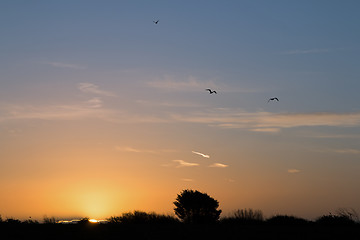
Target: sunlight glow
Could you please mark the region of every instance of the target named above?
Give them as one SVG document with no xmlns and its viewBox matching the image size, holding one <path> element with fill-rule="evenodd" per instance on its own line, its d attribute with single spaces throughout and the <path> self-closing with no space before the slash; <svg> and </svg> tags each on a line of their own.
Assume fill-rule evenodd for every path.
<svg viewBox="0 0 360 240">
<path fill-rule="evenodd" d="M 89 219 L 89 222 L 92 223 L 98 223 L 99 221 L 95 219 Z"/>
</svg>

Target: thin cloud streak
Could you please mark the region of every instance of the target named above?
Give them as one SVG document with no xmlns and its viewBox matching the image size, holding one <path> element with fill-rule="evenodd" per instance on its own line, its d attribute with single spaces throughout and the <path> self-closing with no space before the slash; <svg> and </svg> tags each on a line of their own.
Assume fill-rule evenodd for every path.
<svg viewBox="0 0 360 240">
<path fill-rule="evenodd" d="M 191 152 L 198 155 L 199 155 L 205 158 L 210 158 L 210 156 L 199 152 L 193 151 Z"/>
<path fill-rule="evenodd" d="M 121 147 L 117 146 L 116 149 L 116 150 L 124 152 L 139 153 L 156 153 L 156 152 L 152 150 L 136 149 L 138 148 L 128 147 Z"/>
<path fill-rule="evenodd" d="M 64 120 L 97 119 L 117 124 L 128 123 L 130 124 L 135 123 L 147 123 L 151 124 L 166 123 L 170 122 L 166 116 L 156 116 L 140 114 L 117 109 L 104 108 L 102 98 L 93 98 L 84 102 L 71 104 L 50 104 L 46 105 L 14 104 L 0 104 L 0 122 L 19 120 L 47 120 L 47 121 Z"/>
<path fill-rule="evenodd" d="M 199 164 L 197 163 L 192 163 L 181 160 L 173 160 L 173 162 L 177 162 L 179 165 L 178 164 L 177 168 L 184 167 L 190 167 L 199 166 Z"/>
<path fill-rule="evenodd" d="M 312 138 L 327 139 L 356 139 L 360 138 L 360 136 L 355 134 L 356 133 L 352 134 L 320 134 L 306 133 L 306 137 Z"/>
<path fill-rule="evenodd" d="M 180 122 L 201 123 L 216 127 L 225 128 L 235 128 L 252 130 L 257 129 L 257 131 L 269 132 L 276 132 L 283 128 L 306 127 L 321 126 L 344 127 L 354 127 L 360 125 L 360 112 L 340 113 L 319 112 L 311 113 L 281 113 L 259 112 L 246 112 L 239 110 L 224 109 L 216 112 L 199 112 L 186 115 L 175 114 L 171 115 L 173 119 Z"/>
<path fill-rule="evenodd" d="M 4 112 L 3 116 L 0 119 L 0 121 L 23 120 L 75 120 L 87 118 L 91 118 L 106 119 L 114 113 L 110 110 L 100 108 L 98 104 L 89 106 L 89 102 L 85 104 L 63 105 L 34 106 L 32 105 L 12 105 L 2 106 L 1 108 Z"/>
<path fill-rule="evenodd" d="M 117 146 L 114 148 L 118 151 L 124 152 L 139 153 L 149 153 L 153 154 L 168 153 L 172 153 L 176 152 L 176 150 L 170 149 L 168 149 L 153 150 L 145 149 L 135 148 L 128 146 L 123 147 L 119 146 Z"/>
<path fill-rule="evenodd" d="M 288 169 L 287 172 L 291 174 L 298 173 L 301 171 L 297 169 Z"/>
<path fill-rule="evenodd" d="M 165 89 L 172 90 L 182 90 L 191 91 L 195 90 L 198 91 L 202 91 L 206 88 L 218 88 L 218 86 L 212 81 L 201 81 L 196 78 L 192 76 L 187 77 L 187 79 L 183 79 L 179 80 L 177 78 L 170 76 L 165 76 L 163 79 L 151 81 L 147 82 L 147 85 L 153 88 Z"/>
<path fill-rule="evenodd" d="M 145 100 L 137 100 L 136 103 L 143 106 L 150 107 L 159 107 L 184 108 L 195 108 L 204 107 L 204 105 L 198 104 L 191 102 L 185 103 L 187 102 L 170 102 L 168 101 L 160 102 Z"/>
<path fill-rule="evenodd" d="M 239 88 L 232 86 L 227 86 L 226 84 L 217 82 L 214 80 L 201 80 L 197 78 L 192 76 L 188 76 L 187 78 L 183 78 L 166 75 L 163 79 L 158 79 L 146 82 L 146 85 L 150 87 L 164 90 L 183 91 L 187 91 L 187 92 L 191 91 L 202 92 L 208 88 L 215 89 L 220 92 L 225 93 L 223 92 L 232 93 L 247 93 L 264 92 L 266 89 L 243 88 L 244 87 Z"/>
<path fill-rule="evenodd" d="M 103 108 L 103 100 L 99 97 L 95 97 L 81 103 L 36 106 L 32 105 L 22 105 L 0 104 L 0 110 L 1 114 L 0 121 L 20 119 L 37 119 L 48 120 L 65 119 L 96 118 L 115 123 L 179 123 L 183 122 L 187 123 L 206 124 L 213 127 L 235 129 L 243 129 L 251 131 L 267 133 L 276 133 L 286 128 L 326 126 L 331 127 L 355 127 L 360 126 L 360 112 L 340 113 L 323 112 L 307 113 L 282 113 L 260 112 L 248 112 L 237 109 L 215 109 L 211 111 L 204 112 L 202 111 L 182 114 L 176 113 L 147 114 L 116 109 L 109 109 Z"/>
<path fill-rule="evenodd" d="M 87 102 L 89 105 L 89 107 L 94 108 L 101 108 L 103 106 L 103 102 L 101 98 L 97 97 L 93 98 L 87 101 Z"/>
<path fill-rule="evenodd" d="M 110 97 L 114 97 L 117 96 L 113 93 L 108 91 L 102 90 L 96 85 L 92 83 L 79 83 L 78 85 L 78 89 L 83 92 L 86 93 L 90 93 L 98 95 L 106 96 Z"/>
<path fill-rule="evenodd" d="M 215 163 L 213 164 L 208 167 L 217 168 L 226 168 L 230 166 L 225 164 L 219 163 Z"/>
<path fill-rule="evenodd" d="M 333 150 L 333 152 L 341 154 L 360 154 L 360 150 L 356 149 L 335 149 L 337 150 Z"/>
<path fill-rule="evenodd" d="M 255 132 L 270 133 L 278 133 L 282 130 L 279 128 L 257 128 L 249 130 Z"/>
<path fill-rule="evenodd" d="M 195 179 L 183 178 L 182 177 L 181 181 L 188 182 L 193 182 L 194 180 Z"/>
</svg>

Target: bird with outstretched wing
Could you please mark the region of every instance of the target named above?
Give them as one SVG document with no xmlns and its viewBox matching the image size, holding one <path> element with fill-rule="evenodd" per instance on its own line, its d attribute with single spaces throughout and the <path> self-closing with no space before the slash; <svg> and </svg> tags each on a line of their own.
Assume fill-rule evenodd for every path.
<svg viewBox="0 0 360 240">
<path fill-rule="evenodd" d="M 205 90 L 209 91 L 210 94 L 214 94 L 213 93 L 217 94 L 218 93 L 214 90 L 208 89 Z"/>
</svg>

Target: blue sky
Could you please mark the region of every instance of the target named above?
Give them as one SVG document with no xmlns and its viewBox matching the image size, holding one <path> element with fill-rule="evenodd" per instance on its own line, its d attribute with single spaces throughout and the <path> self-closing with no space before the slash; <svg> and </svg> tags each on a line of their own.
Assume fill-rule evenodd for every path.
<svg viewBox="0 0 360 240">
<path fill-rule="evenodd" d="M 360 43 L 358 1 L 79 1 L 35 1 L 1 1 L 0 6 L 0 85 L 0 114 L 1 184 L 4 188 L 0 214 L 18 216 L 31 214 L 66 215 L 86 215 L 92 217 L 106 217 L 122 211 L 138 209 L 171 212 L 173 200 L 181 189 L 190 188 L 205 191 L 219 199 L 225 212 L 247 207 L 262 209 L 268 215 L 280 213 L 297 215 L 311 218 L 343 206 L 360 210 L 357 188 L 360 155 L 359 60 Z M 16 198 L 36 189 L 40 195 L 29 200 L 30 205 L 16 210 L 12 204 Z M 71 207 L 60 211 L 55 203 L 59 197 Z M 86 199 L 90 202 L 87 208 L 80 211 L 78 205 Z M 206 93 L 205 88 L 217 89 L 218 95 Z M 100 210 L 98 205 L 110 205 L 113 200 L 115 206 Z M 270 97 L 279 97 L 279 102 L 267 102 Z M 97 179 L 98 187 L 92 190 L 91 183 Z M 202 153 L 211 157 L 207 159 L 193 152 Z M 155 196 L 149 191 L 152 187 L 159 194 Z M 75 181 L 80 183 L 74 187 L 68 184 Z M 36 206 L 37 201 L 48 207 Z M 53 186 L 60 186 L 58 191 L 53 190 Z M 143 198 L 150 199 L 145 204 Z"/>
</svg>

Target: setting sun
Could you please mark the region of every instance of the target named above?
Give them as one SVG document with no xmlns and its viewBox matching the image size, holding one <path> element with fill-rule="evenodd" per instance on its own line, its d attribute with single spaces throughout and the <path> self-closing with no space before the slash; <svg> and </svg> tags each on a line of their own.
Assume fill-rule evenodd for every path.
<svg viewBox="0 0 360 240">
<path fill-rule="evenodd" d="M 99 223 L 99 221 L 95 219 L 89 219 L 89 222 L 92 223 Z"/>
</svg>

